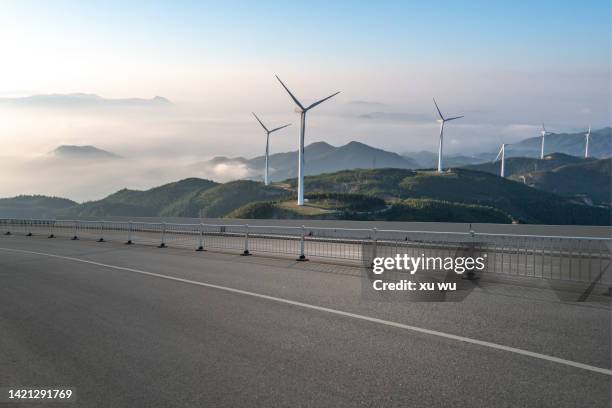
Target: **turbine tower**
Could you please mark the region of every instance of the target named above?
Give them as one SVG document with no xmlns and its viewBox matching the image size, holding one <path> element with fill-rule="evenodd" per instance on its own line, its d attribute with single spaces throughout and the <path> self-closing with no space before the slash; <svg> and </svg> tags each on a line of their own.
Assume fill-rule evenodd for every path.
<svg viewBox="0 0 612 408">
<path fill-rule="evenodd" d="M 585 135 L 586 139 L 585 150 L 585 158 L 586 160 L 589 156 L 589 145 L 591 130 L 591 125 L 589 125 L 588 131 Z"/>
<path fill-rule="evenodd" d="M 291 125 L 292 124 L 288 124 L 269 130 L 257 116 L 253 111 L 252 113 L 253 115 L 264 129 L 266 133 L 266 139 L 265 160 L 265 164 L 264 183 L 267 187 L 269 184 L 269 138 L 271 133 L 275 132 Z"/>
<path fill-rule="evenodd" d="M 443 132 L 445 123 L 453 120 L 462 118 L 465 116 L 460 116 L 448 118 L 444 117 L 439 108 L 435 99 L 435 97 L 433 100 L 439 116 L 438 122 L 440 123 L 439 143 L 438 158 L 438 167 L 437 171 L 442 173 L 442 167 L 443 161 L 442 163 L 443 141 Z"/>
<path fill-rule="evenodd" d="M 510 144 L 503 143 L 499 152 L 495 160 L 496 161 L 501 158 L 501 164 L 500 177 L 504 178 L 505 176 L 505 148 Z"/>
<path fill-rule="evenodd" d="M 543 159 L 544 157 L 545 135 L 549 135 L 553 133 L 547 131 L 545 127 L 544 123 L 542 123 L 541 138 L 541 152 L 540 159 Z"/>
<path fill-rule="evenodd" d="M 297 106 L 295 111 L 300 114 L 300 135 L 298 157 L 298 190 L 297 205 L 301 206 L 304 205 L 304 143 L 305 131 L 306 113 L 311 109 L 336 95 L 340 93 L 339 91 L 314 103 L 305 108 L 296 97 L 291 92 L 278 76 L 275 76 Z"/>
</svg>

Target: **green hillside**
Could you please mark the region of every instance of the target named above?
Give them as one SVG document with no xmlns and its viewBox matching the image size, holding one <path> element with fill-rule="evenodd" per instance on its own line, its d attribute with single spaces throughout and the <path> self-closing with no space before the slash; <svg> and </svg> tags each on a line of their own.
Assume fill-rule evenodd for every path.
<svg viewBox="0 0 612 408">
<path fill-rule="evenodd" d="M 610 197 L 612 183 L 610 159 L 598 160 L 572 156 L 560 153 L 555 153 L 547 156 L 542 160 L 533 158 L 519 157 L 506 158 L 505 169 L 506 176 L 513 180 L 526 184 L 537 189 L 568 197 L 573 197 L 588 203 L 599 204 L 608 204 L 612 201 Z M 465 169 L 476 170 L 498 175 L 500 171 L 500 161 L 469 166 Z"/>
<path fill-rule="evenodd" d="M 399 199 L 422 198 L 461 203 L 482 205 L 496 208 L 510 215 L 515 220 L 526 223 L 559 224 L 608 225 L 611 217 L 608 210 L 577 204 L 553 194 L 532 188 L 517 182 L 486 173 L 462 169 L 456 169 L 450 172 L 439 173 L 432 171 L 416 171 L 396 169 L 367 170 L 343 171 L 334 173 L 306 177 L 305 182 L 306 191 L 329 191 L 357 193 L 374 195 L 388 200 Z M 295 185 L 295 180 L 289 180 L 289 185 Z"/>
<path fill-rule="evenodd" d="M 589 200 L 595 204 L 605 204 L 610 205 L 612 202 L 612 159 L 608 159 L 589 161 L 584 161 L 581 163 L 564 165 L 549 171 L 542 171 L 527 173 L 522 176 L 527 184 L 538 189 L 564 196 L 582 198 Z M 519 176 L 512 177 L 522 182 L 524 180 Z"/>
<path fill-rule="evenodd" d="M 305 186 L 307 191 L 312 192 L 317 191 L 328 192 L 355 193 L 371 195 L 387 199 L 402 197 L 400 183 L 407 177 L 415 176 L 417 172 L 412 170 L 388 168 L 386 169 L 360 169 L 323 174 L 316 176 L 307 176 L 305 179 Z M 286 180 L 291 188 L 297 189 L 297 179 Z"/>
<path fill-rule="evenodd" d="M 227 218 L 250 219 L 307 219 L 308 217 L 290 209 L 283 208 L 279 205 L 280 203 L 272 201 L 259 201 L 257 202 L 249 203 L 231 212 L 227 216 Z"/>
<path fill-rule="evenodd" d="M 248 203 L 255 201 L 268 200 L 278 198 L 291 194 L 283 189 L 273 186 L 266 186 L 259 182 L 244 180 L 239 180 L 219 185 L 203 191 L 197 191 L 186 195 L 177 200 L 163 209 L 159 215 L 164 216 L 194 217 L 198 217 L 201 210 L 201 216 L 211 218 L 222 217 L 234 210 Z"/>
<path fill-rule="evenodd" d="M 139 216 L 157 216 L 165 213 L 168 206 L 172 206 L 178 201 L 197 192 L 201 192 L 214 187 L 219 184 L 209 180 L 194 178 L 189 178 L 180 181 L 167 184 L 158 187 L 143 191 L 123 189 L 101 200 L 89 202 L 80 205 L 69 210 L 66 215 L 85 216 L 122 216 L 126 215 Z"/>
<path fill-rule="evenodd" d="M 123 189 L 103 199 L 79 205 L 69 200 L 40 197 L 22 197 L 0 200 L 0 217 L 10 214 L 9 208 L 31 209 L 29 217 L 119 216 L 220 217 L 258 218 L 352 219 L 423 221 L 489 222 L 512 222 L 549 224 L 610 225 L 611 214 L 608 208 L 583 204 L 573 196 L 565 197 L 531 187 L 523 183 L 484 172 L 464 169 L 457 169 L 442 173 L 389 168 L 385 169 L 357 169 L 306 177 L 305 185 L 308 201 L 304 207 L 295 205 L 295 179 L 267 187 L 259 182 L 243 180 L 220 184 L 207 180 L 191 178 L 143 191 Z M 568 190 L 574 191 L 582 185 L 585 194 L 594 192 L 585 190 L 587 184 L 600 185 L 610 178 L 610 161 L 600 160 L 562 166 L 544 174 L 533 174 L 533 183 L 544 189 L 549 185 L 565 184 Z M 598 199 L 604 200 L 609 191 L 609 182 L 608 189 L 602 188 Z M 559 194 L 565 194 L 565 190 L 553 190 Z"/>
<path fill-rule="evenodd" d="M 385 210 L 388 206 L 385 200 L 371 195 L 327 192 L 314 192 L 306 195 L 305 206 L 298 206 L 294 195 L 287 197 L 282 200 L 271 202 L 252 203 L 233 212 L 227 217 L 244 218 L 248 218 L 246 212 L 251 211 L 260 212 L 264 210 L 272 210 L 272 218 L 282 218 L 283 216 L 293 218 L 330 219 L 360 219 Z"/>
<path fill-rule="evenodd" d="M 85 203 L 70 209 L 63 215 L 88 216 L 151 216 L 196 217 L 221 217 L 235 209 L 249 202 L 274 199 L 291 193 L 278 187 L 267 187 L 258 182 L 242 180 L 221 184 L 204 179 L 191 178 L 143 191 L 123 189 L 101 200 Z"/>
<path fill-rule="evenodd" d="M 395 202 L 387 212 L 381 215 L 386 221 L 460 222 L 467 223 L 483 222 L 488 223 L 512 223 L 512 217 L 502 211 L 492 207 L 478 205 L 427 199 L 408 199 Z"/>
<path fill-rule="evenodd" d="M 273 201 L 265 201 L 250 203 L 234 211 L 227 216 L 231 218 L 258 219 L 319 219 L 401 221 L 443 222 L 475 222 L 512 223 L 511 217 L 499 210 L 490 207 L 425 199 L 412 199 L 398 201 L 391 205 L 383 206 L 384 201 L 376 202 L 371 197 L 364 199 L 365 195 L 343 193 L 343 200 L 335 206 L 327 207 L 320 199 L 316 198 L 317 194 L 311 195 L 307 204 L 302 207 L 295 205 L 295 200 Z M 354 211 L 350 209 L 358 207 L 363 211 Z M 366 206 L 369 202 L 369 212 Z"/>
<path fill-rule="evenodd" d="M 12 198 L 4 198 L 0 199 L 0 216 L 8 218 L 50 218 L 54 217 L 59 213 L 77 205 L 77 203 L 71 200 L 63 198 L 43 196 L 41 195 L 22 195 Z"/>
<path fill-rule="evenodd" d="M 333 219 L 344 219 L 341 211 L 326 209 L 313 205 L 297 206 L 294 199 L 279 201 L 260 201 L 247 204 L 231 212 L 226 216 L 227 218 L 250 219 Z"/>
</svg>

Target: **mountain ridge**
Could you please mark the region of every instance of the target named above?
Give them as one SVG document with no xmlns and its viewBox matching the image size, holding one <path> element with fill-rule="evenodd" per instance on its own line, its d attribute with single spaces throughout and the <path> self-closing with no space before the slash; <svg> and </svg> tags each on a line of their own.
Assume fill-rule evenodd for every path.
<svg viewBox="0 0 612 408">
<path fill-rule="evenodd" d="M 612 159 L 598 159 L 577 157 L 559 153 L 544 156 L 544 160 L 534 158 L 518 157 L 505 158 L 505 173 L 506 177 L 538 189 L 554 193 L 566 197 L 572 197 L 592 205 L 603 205 L 610 206 L 612 202 Z M 476 165 L 464 166 L 465 169 L 485 172 L 496 175 L 500 174 L 501 161 L 496 161 Z"/>
<path fill-rule="evenodd" d="M 57 208 L 42 208 L 40 197 L 33 199 L 16 198 L 0 200 L 0 217 L 33 201 L 31 207 L 49 217 L 99 217 L 112 216 L 155 217 L 159 216 L 178 217 L 226 217 L 232 214 L 248 213 L 244 206 L 261 214 L 272 209 L 274 213 L 293 217 L 296 210 L 310 210 L 315 200 L 321 204 L 313 213 L 324 218 L 394 220 L 476 222 L 481 215 L 484 222 L 513 222 L 537 224 L 594 225 L 610 225 L 611 214 L 608 208 L 586 205 L 566 197 L 533 188 L 515 181 L 484 172 L 462 169 L 443 172 L 388 168 L 384 169 L 357 169 L 306 177 L 305 185 L 309 201 L 305 207 L 295 207 L 295 177 L 269 186 L 250 180 L 239 180 L 222 184 L 204 179 L 190 178 L 144 190 L 122 189 L 100 200 L 77 204 L 67 201 L 60 202 Z M 370 210 L 356 210 L 370 205 L 377 207 Z M 256 203 L 284 203 L 279 207 L 275 204 L 260 204 Z"/>
<path fill-rule="evenodd" d="M 322 141 L 317 141 L 306 146 L 304 151 L 306 175 L 311 175 L 348 169 L 378 167 L 411 168 L 418 167 L 418 163 L 413 159 L 403 157 L 396 153 L 373 147 L 361 142 L 353 141 L 337 147 Z M 270 176 L 272 181 L 278 181 L 297 176 L 296 164 L 299 152 L 294 151 L 274 153 L 269 156 Z M 265 156 L 257 156 L 253 158 L 236 157 L 230 158 L 221 156 L 217 156 L 207 161 L 198 163 L 189 166 L 194 169 L 211 165 L 215 166 L 221 164 L 239 164 L 246 165 L 255 175 L 250 179 L 260 179 L 265 165 Z"/>
</svg>

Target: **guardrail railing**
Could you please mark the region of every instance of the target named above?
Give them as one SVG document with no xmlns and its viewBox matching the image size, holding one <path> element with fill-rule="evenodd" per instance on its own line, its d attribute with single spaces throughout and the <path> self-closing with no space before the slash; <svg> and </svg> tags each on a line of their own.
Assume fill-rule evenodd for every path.
<svg viewBox="0 0 612 408">
<path fill-rule="evenodd" d="M 61 237 L 75 240 L 82 239 L 149 245 L 190 248 L 201 251 L 209 249 L 234 251 L 246 255 L 257 253 L 292 255 L 298 260 L 306 260 L 310 258 L 331 258 L 370 265 L 375 257 L 393 257 L 397 255 L 436 257 L 481 256 L 487 257 L 485 273 L 489 273 L 554 280 L 612 285 L 612 238 L 602 238 L 498 234 L 468 232 L 443 232 L 372 229 L 348 229 L 336 228 L 218 224 L 187 224 L 120 221 L 60 220 L 38 219 L 0 219 L 0 234 L 5 235 L 46 236 L 50 238 Z"/>
</svg>

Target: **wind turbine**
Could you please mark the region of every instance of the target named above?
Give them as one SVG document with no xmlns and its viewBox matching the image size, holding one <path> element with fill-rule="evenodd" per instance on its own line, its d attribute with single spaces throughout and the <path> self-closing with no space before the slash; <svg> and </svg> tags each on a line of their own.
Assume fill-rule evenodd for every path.
<svg viewBox="0 0 612 408">
<path fill-rule="evenodd" d="M 292 124 L 288 124 L 269 130 L 257 116 L 253 111 L 252 113 L 253 115 L 263 128 L 266 133 L 266 139 L 265 160 L 265 164 L 264 183 L 267 187 L 269 184 L 269 138 L 271 133 L 275 132 L 291 125 Z"/>
<path fill-rule="evenodd" d="M 278 76 L 276 76 L 277 79 L 290 96 L 297 106 L 295 111 L 300 114 L 300 142 L 298 156 L 298 192 L 297 205 L 301 206 L 304 205 L 304 143 L 305 131 L 306 113 L 311 109 L 336 95 L 340 93 L 339 91 L 314 103 L 305 108 L 296 97 L 291 92 Z"/>
<path fill-rule="evenodd" d="M 501 166 L 500 177 L 504 178 L 505 176 L 505 147 L 509 145 L 510 144 L 503 143 L 499 152 L 495 160 L 496 161 L 501 158 Z"/>
<path fill-rule="evenodd" d="M 460 116 L 448 118 L 444 117 L 439 108 L 435 99 L 435 97 L 433 100 L 436 108 L 440 118 L 436 121 L 440 123 L 439 143 L 438 160 L 438 167 L 437 171 L 442 173 L 442 163 L 443 141 L 443 136 L 444 124 L 449 121 L 462 118 L 465 116 Z"/>
<path fill-rule="evenodd" d="M 589 150 L 589 143 L 591 131 L 591 125 L 589 125 L 588 131 L 585 135 L 586 139 L 585 152 L 585 159 L 588 158 Z"/>
<path fill-rule="evenodd" d="M 544 157 L 545 135 L 551 135 L 552 133 L 547 131 L 545 127 L 544 123 L 542 123 L 541 138 L 541 154 L 540 159 L 543 159 Z"/>
</svg>

